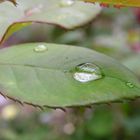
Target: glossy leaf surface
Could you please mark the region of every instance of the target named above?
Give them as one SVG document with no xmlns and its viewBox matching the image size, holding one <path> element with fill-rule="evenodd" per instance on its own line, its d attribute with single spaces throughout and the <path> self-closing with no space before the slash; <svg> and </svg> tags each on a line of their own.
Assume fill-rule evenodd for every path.
<svg viewBox="0 0 140 140">
<path fill-rule="evenodd" d="M 11 98 L 17 99 L 23 102 L 29 103 L 42 106 L 45 105 L 55 107 L 78 106 L 84 106 L 89 105 L 95 103 L 110 102 L 115 101 L 126 99 L 133 99 L 140 96 L 140 85 L 135 75 L 122 65 L 116 61 L 109 57 L 91 50 L 84 48 L 72 46 L 51 44 L 39 43 L 33 44 L 26 44 L 15 46 L 9 48 L 1 49 L 0 54 L 0 90 L 2 94 Z M 76 72 L 78 74 L 79 78 L 75 77 Z M 95 74 L 101 77 L 95 77 Z M 86 73 L 84 71 L 90 71 Z M 83 71 L 83 75 L 80 75 L 82 73 Z M 93 74 L 92 76 L 89 74 Z M 94 67 L 94 69 L 91 68 Z"/>
<path fill-rule="evenodd" d="M 124 60 L 123 64 L 133 71 L 136 75 L 140 76 L 140 56 L 138 53 L 137 55 L 127 58 L 129 59 Z"/>
</svg>

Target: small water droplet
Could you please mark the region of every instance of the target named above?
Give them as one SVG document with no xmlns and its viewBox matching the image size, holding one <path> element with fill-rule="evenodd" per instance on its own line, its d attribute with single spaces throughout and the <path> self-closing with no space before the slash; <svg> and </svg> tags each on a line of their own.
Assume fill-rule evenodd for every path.
<svg viewBox="0 0 140 140">
<path fill-rule="evenodd" d="M 83 63 L 85 64 L 81 64 L 77 66 L 76 67 L 75 69 L 76 71 L 73 76 L 75 80 L 79 81 L 80 82 L 85 83 L 90 81 L 94 81 L 102 78 L 102 74 L 101 71 L 99 67 L 92 63 Z"/>
<path fill-rule="evenodd" d="M 61 0 L 60 2 L 60 6 L 65 7 L 66 6 L 70 6 L 74 4 L 75 0 Z"/>
<path fill-rule="evenodd" d="M 134 86 L 134 84 L 130 82 L 127 82 L 126 85 L 131 88 L 135 87 Z"/>
<path fill-rule="evenodd" d="M 47 50 L 47 46 L 41 44 L 41 45 L 36 46 L 34 49 L 35 52 L 43 52 Z"/>
</svg>

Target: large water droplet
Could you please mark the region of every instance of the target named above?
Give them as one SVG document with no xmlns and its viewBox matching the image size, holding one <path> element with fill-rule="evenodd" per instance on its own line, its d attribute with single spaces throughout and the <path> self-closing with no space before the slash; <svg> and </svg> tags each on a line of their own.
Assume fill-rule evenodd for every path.
<svg viewBox="0 0 140 140">
<path fill-rule="evenodd" d="M 61 0 L 60 2 L 60 6 L 65 7 L 66 6 L 70 6 L 74 4 L 75 0 Z"/>
<path fill-rule="evenodd" d="M 126 85 L 131 88 L 135 87 L 134 86 L 134 84 L 130 82 L 127 82 Z"/>
<path fill-rule="evenodd" d="M 79 81 L 80 82 L 85 83 L 90 81 L 94 81 L 102 78 L 102 74 L 101 71 L 99 67 L 92 63 L 83 63 L 85 64 L 81 64 L 77 66 L 76 67 L 75 69 L 76 71 L 73 76 L 75 80 Z"/>
<path fill-rule="evenodd" d="M 34 49 L 35 52 L 43 52 L 47 50 L 47 46 L 41 44 L 41 45 L 36 46 Z"/>
</svg>

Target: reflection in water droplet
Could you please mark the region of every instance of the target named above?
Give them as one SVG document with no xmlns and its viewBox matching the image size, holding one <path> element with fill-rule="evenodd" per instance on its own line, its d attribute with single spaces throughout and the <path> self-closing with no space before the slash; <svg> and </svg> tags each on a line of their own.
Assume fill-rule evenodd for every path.
<svg viewBox="0 0 140 140">
<path fill-rule="evenodd" d="M 39 45 L 35 47 L 34 50 L 36 52 L 43 52 L 47 50 L 47 46 L 43 45 Z"/>
<path fill-rule="evenodd" d="M 70 6 L 74 4 L 74 0 L 61 0 L 60 2 L 60 6 L 65 7 L 66 6 Z"/>
<path fill-rule="evenodd" d="M 131 88 L 135 87 L 134 86 L 134 84 L 130 82 L 127 82 L 126 85 Z"/>
<path fill-rule="evenodd" d="M 79 81 L 80 82 L 85 83 L 91 81 L 97 80 L 102 78 L 102 74 L 100 68 L 95 65 L 96 64 L 90 63 L 83 63 L 85 64 L 81 64 L 77 66 L 76 67 L 75 69 L 76 71 L 73 76 L 75 80 Z"/>
</svg>

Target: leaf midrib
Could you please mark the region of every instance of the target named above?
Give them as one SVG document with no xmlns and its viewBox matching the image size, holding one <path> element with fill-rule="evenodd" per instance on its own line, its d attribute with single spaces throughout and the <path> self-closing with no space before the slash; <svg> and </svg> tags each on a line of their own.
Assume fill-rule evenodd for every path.
<svg viewBox="0 0 140 140">
<path fill-rule="evenodd" d="M 19 64 L 15 64 L 5 63 L 0 63 L 0 67 L 1 65 L 6 66 L 13 66 L 26 67 L 36 68 L 43 69 L 48 70 L 46 69 L 55 70 L 62 70 L 64 69 L 57 68 L 53 68 L 47 67 L 39 66 L 28 64 L 21 64 L 23 65 Z"/>
<path fill-rule="evenodd" d="M 11 66 L 16 66 L 27 67 L 36 68 L 43 69 L 47 70 L 47 69 L 51 70 L 62 71 L 63 69 L 58 69 L 60 68 L 56 69 L 58 68 L 43 67 L 34 65 L 24 64 L 20 65 L 22 64 L 16 64 L 4 63 L 0 63 L 0 65 Z M 124 83 L 128 82 L 129 81 L 122 80 L 122 79 L 111 76 L 107 75 L 103 75 L 106 77 L 113 78 L 111 79 L 116 79 Z M 135 85 L 136 88 L 140 90 L 140 88 L 139 87 Z M 71 71 L 69 71 L 69 73 L 74 73 Z M 64 69 L 64 70 L 65 70 L 66 69 Z"/>
</svg>

